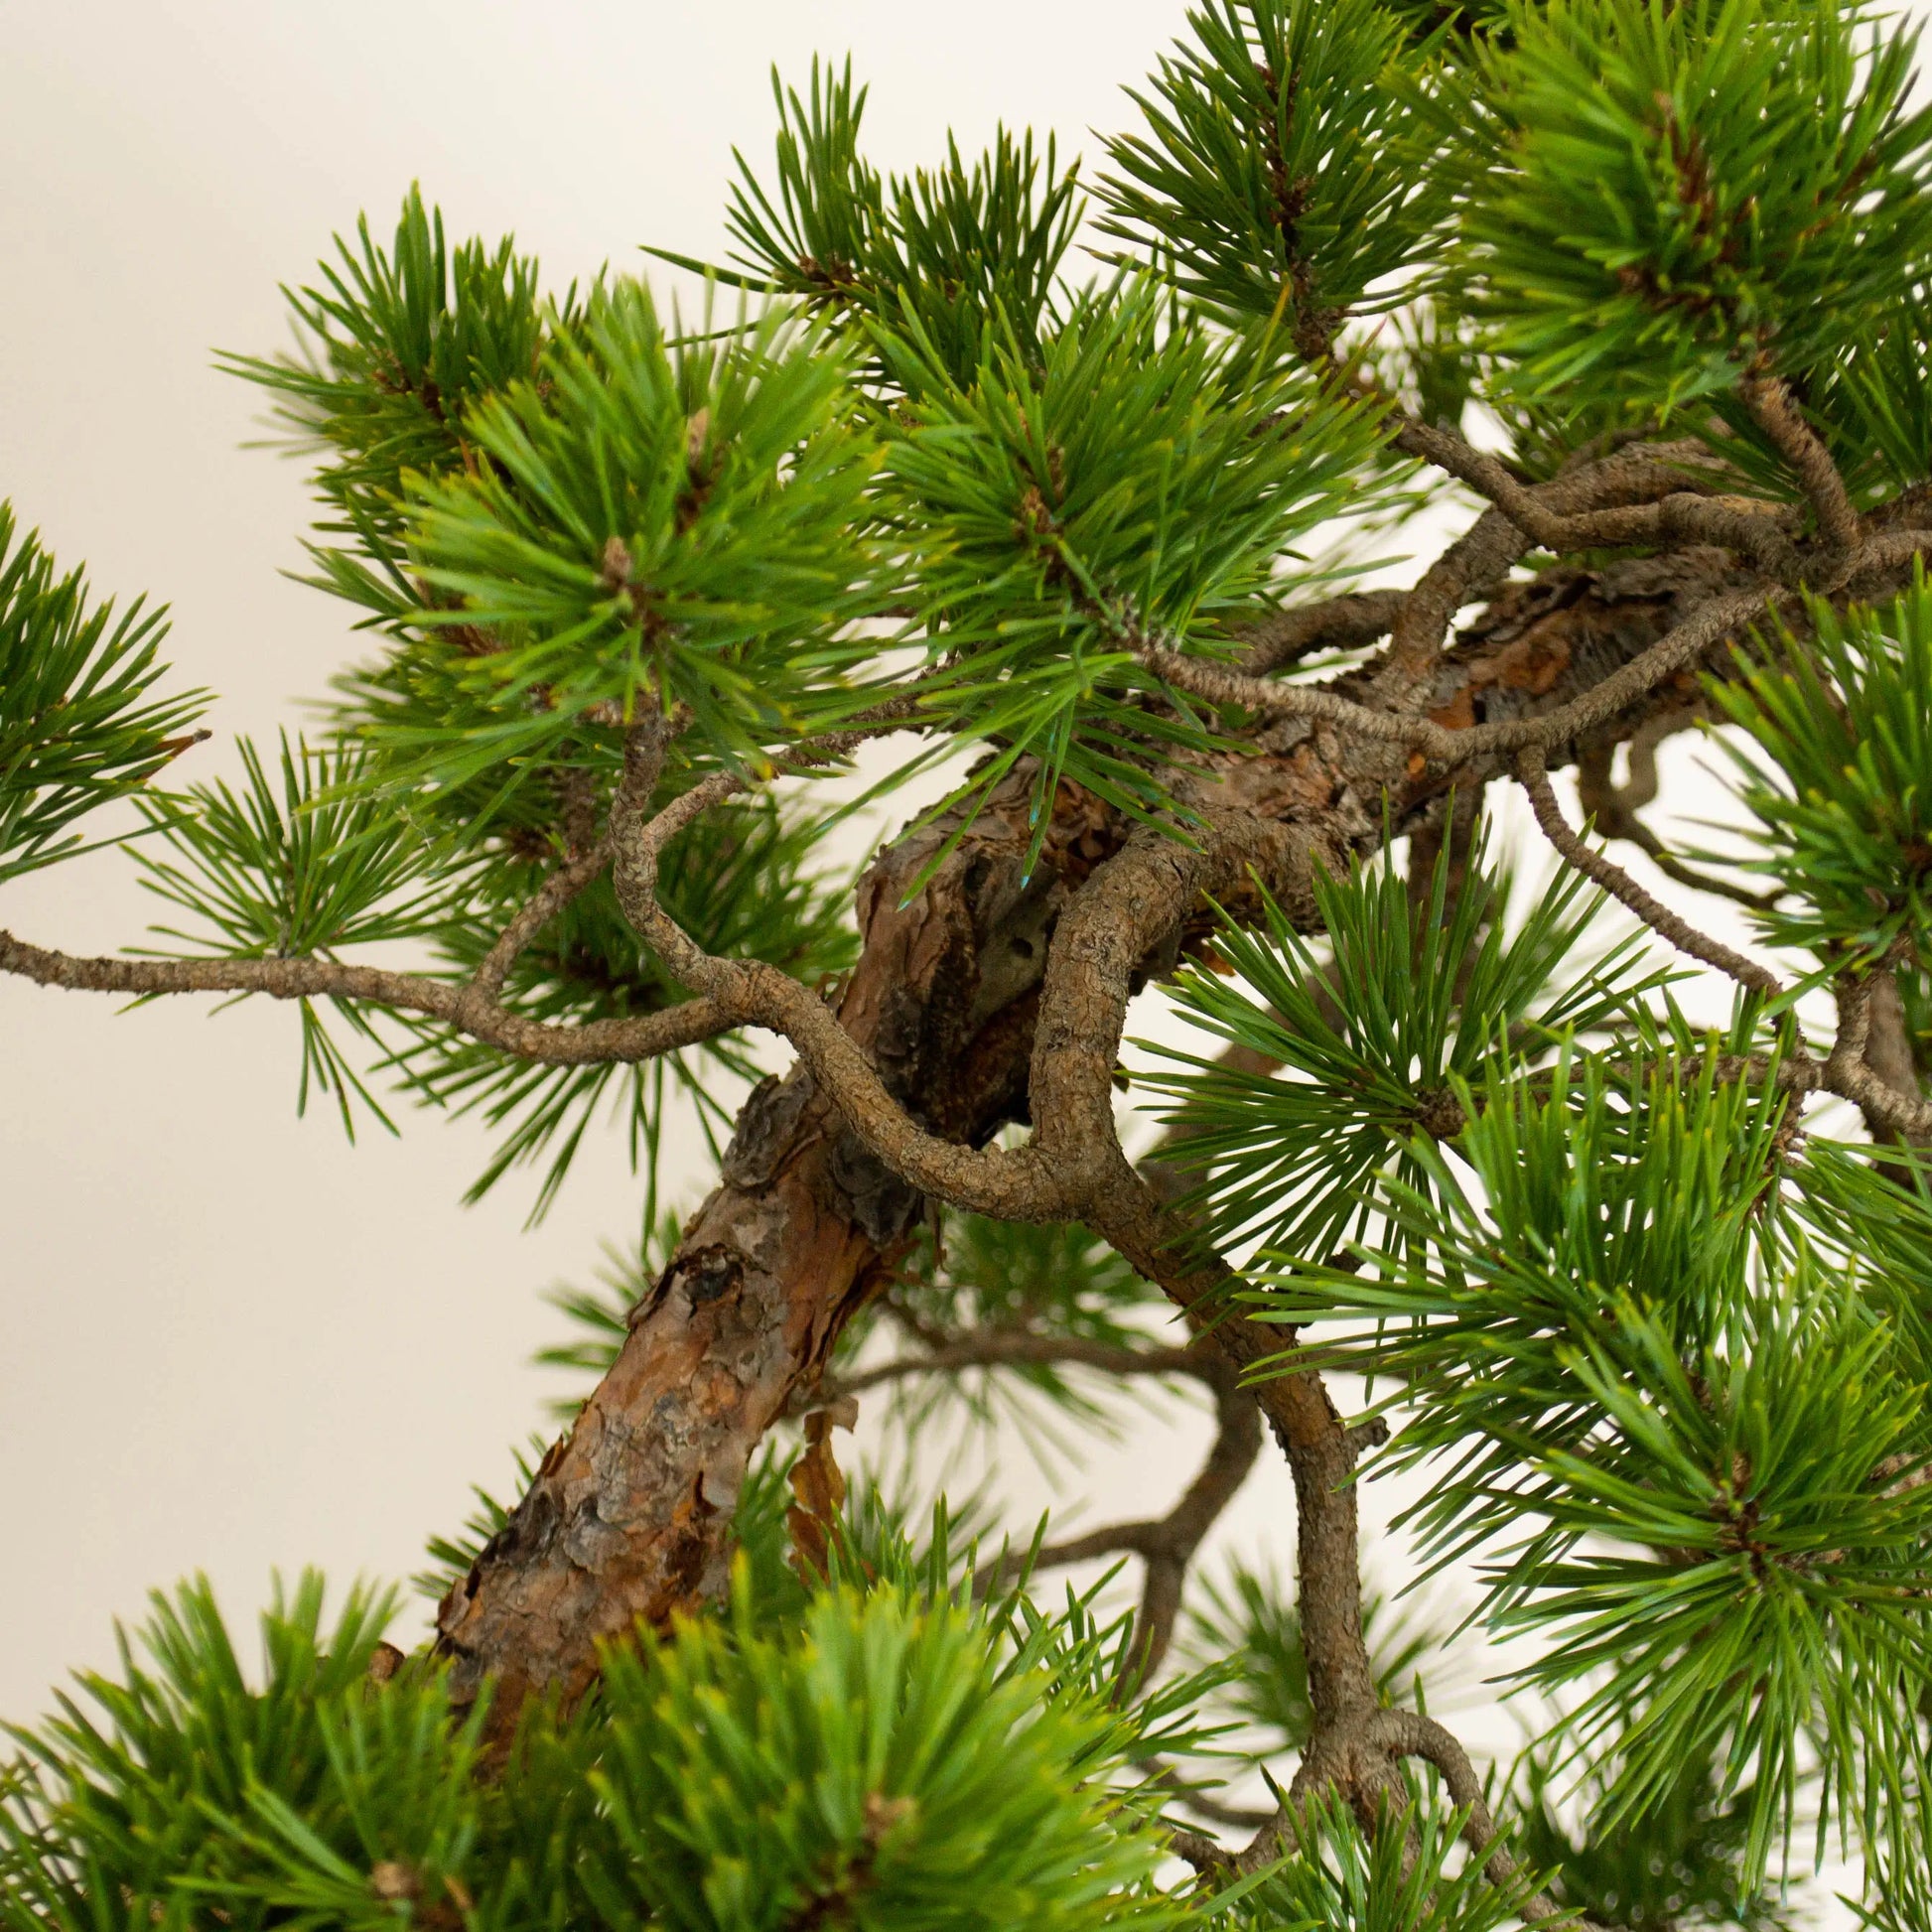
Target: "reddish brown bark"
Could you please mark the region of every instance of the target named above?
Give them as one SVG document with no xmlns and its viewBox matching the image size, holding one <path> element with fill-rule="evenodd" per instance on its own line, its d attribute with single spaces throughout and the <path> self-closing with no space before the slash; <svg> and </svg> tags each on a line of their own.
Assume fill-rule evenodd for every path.
<svg viewBox="0 0 1932 1932">
<path fill-rule="evenodd" d="M 732 1508 L 759 1439 L 817 1379 L 846 1320 L 889 1276 L 923 1211 L 919 1197 L 874 1159 L 797 1069 L 759 1087 L 741 1114 L 719 1185 L 688 1224 L 677 1256 L 636 1311 L 618 1363 L 550 1453 L 512 1519 L 439 1610 L 439 1645 L 452 1656 L 459 1693 L 474 1692 L 485 1671 L 499 1676 L 498 1706 L 510 1710 L 530 1688 L 555 1683 L 574 1696 L 594 1673 L 596 1642 L 687 1607 L 722 1586 Z M 1025 878 L 1029 785 L 1014 779 L 909 905 L 902 897 L 943 836 L 935 830 L 883 853 L 861 888 L 862 958 L 838 1005 L 842 1023 L 870 1051 L 889 1087 L 932 1131 L 975 1144 L 1025 1108 L 1025 1073 L 1047 938 L 1061 904 L 1118 841 L 1108 813 L 1086 794 L 1063 793 L 1033 878 Z"/>
<path fill-rule="evenodd" d="M 439 1646 L 452 1656 L 459 1695 L 494 1675 L 504 1711 L 538 1685 L 579 1693 L 596 1671 L 596 1642 L 694 1605 L 722 1585 L 732 1506 L 760 1438 L 810 1394 L 846 1321 L 889 1275 L 921 1211 L 919 1199 L 858 1144 L 799 1069 L 759 1089 L 741 1117 L 720 1184 L 688 1226 L 679 1253 L 636 1312 L 619 1362 L 548 1456 L 510 1522 L 440 1607 Z M 932 1131 L 972 1144 L 1028 1111 L 1028 1073 L 1041 974 L 1057 916 L 1088 875 L 1120 846 L 1120 829 L 1090 796 L 1062 787 L 1034 877 L 1024 877 L 1028 780 L 1018 774 L 915 899 L 899 902 L 941 836 L 935 829 L 884 852 L 860 893 L 864 955 L 838 1006 L 842 1024 L 870 1052 L 893 1093 Z M 1441 664 L 1431 696 L 1437 717 L 1459 725 L 1554 708 L 1652 644 L 1685 610 L 1724 586 L 1727 568 L 1714 552 L 1567 574 L 1511 591 Z M 1449 775 L 1392 748 L 1305 726 L 1272 732 L 1268 752 L 1227 767 L 1220 801 L 1277 830 L 1273 887 L 1300 910 L 1311 859 L 1331 863 L 1428 813 L 1449 789 Z M 1360 1651 L 1349 1446 L 1316 1381 L 1272 1385 L 1266 1406 L 1280 1436 L 1298 1440 L 1305 1572 L 1337 1573 L 1327 1613 L 1343 1650 Z M 1147 1202 L 1134 1201 L 1108 1233 L 1152 1270 Z M 1228 1340 L 1237 1360 L 1280 1347 L 1279 1329 Z M 1693 702 L 1693 691 L 1673 688 L 1648 698 L 1642 715 Z M 1153 969 L 1173 959 L 1178 933 L 1145 959 Z M 1356 1670 L 1333 1696 L 1352 1704 Z M 1634 718 L 1603 728 L 1613 741 Z M 1495 774 L 1464 770 L 1464 785 Z"/>
</svg>

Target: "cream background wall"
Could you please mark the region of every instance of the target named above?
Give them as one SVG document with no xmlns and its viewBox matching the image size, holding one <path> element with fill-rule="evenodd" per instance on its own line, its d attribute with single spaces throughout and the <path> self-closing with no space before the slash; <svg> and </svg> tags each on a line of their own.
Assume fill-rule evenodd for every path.
<svg viewBox="0 0 1932 1932">
<path fill-rule="evenodd" d="M 975 147 L 1003 116 L 1081 146 L 1131 115 L 1120 94 L 1182 24 L 1178 0 L 744 1 L 709 8 L 644 0 L 142 0 L 0 1 L 0 489 L 65 561 L 88 560 L 97 591 L 172 602 L 179 675 L 219 692 L 215 732 L 271 735 L 354 648 L 339 607 L 285 580 L 307 512 L 297 468 L 243 451 L 258 398 L 210 367 L 213 346 L 266 351 L 286 341 L 277 282 L 298 280 L 361 208 L 382 234 L 412 179 L 443 206 L 453 234 L 514 232 L 559 286 L 643 241 L 716 256 L 733 144 L 762 162 L 772 130 L 767 65 L 800 76 L 814 53 L 854 54 L 873 86 L 869 151 L 885 167 L 935 157 L 948 124 Z M 204 1002 L 116 1017 L 106 1001 L 0 983 L 0 1716 L 29 1717 L 69 1666 L 109 1659 L 112 1617 L 139 1614 L 146 1589 L 202 1568 L 240 1616 L 262 1600 L 272 1568 L 406 1576 L 431 1530 L 455 1526 L 474 1480 L 499 1485 L 551 1383 L 525 1360 L 557 1327 L 536 1291 L 595 1266 L 601 1241 L 634 1226 L 636 1193 L 616 1140 L 588 1151 L 547 1224 L 521 1232 L 529 1188 L 515 1177 L 479 1208 L 457 1204 L 487 1144 L 477 1125 L 416 1116 L 350 1150 L 327 1114 L 295 1120 L 293 1015 L 261 1005 L 209 1019 Z M 149 913 L 129 868 L 110 855 L 0 891 L 0 923 L 47 944 L 107 951 L 136 938 Z M 1070 1486 L 1106 1510 L 1156 1507 L 1191 1457 L 1197 1424 L 1155 1419 Z M 1289 1548 L 1287 1482 L 1272 1475 L 1242 1498 L 1234 1540 Z M 196 754 L 196 776 L 232 767 L 220 742 Z M 1023 1476 L 1029 1509 L 1051 1487 Z M 1500 1746 L 1509 1725 L 1477 1721 Z"/>
</svg>

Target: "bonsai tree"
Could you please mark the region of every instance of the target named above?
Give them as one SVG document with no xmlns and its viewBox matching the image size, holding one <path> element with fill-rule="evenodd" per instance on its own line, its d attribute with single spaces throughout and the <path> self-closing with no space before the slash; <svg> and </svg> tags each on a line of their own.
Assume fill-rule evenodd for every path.
<svg viewBox="0 0 1932 1932">
<path fill-rule="evenodd" d="M 313 579 L 363 635 L 314 738 L 242 750 L 238 780 L 193 781 L 206 698 L 172 681 L 157 618 L 100 603 L 9 519 L 0 526 L 0 881 L 120 841 L 170 914 L 129 956 L 78 958 L 0 932 L 0 969 L 73 994 L 264 996 L 296 1005 L 304 1092 L 481 1112 L 501 1137 L 483 1185 L 534 1163 L 545 1200 L 613 1105 L 632 1137 L 653 1233 L 634 1265 L 572 1304 L 587 1389 L 510 1498 L 435 1549 L 436 1640 L 410 1657 L 381 1640 L 393 1599 L 302 1582 L 276 1599 L 252 1676 L 203 1585 L 161 1598 L 137 1644 L 18 1744 L 0 1799 L 0 1917 L 9 1926 L 949 1927 L 1204 1925 L 1464 1932 L 1505 1924 L 1786 1924 L 1791 1882 L 1842 1856 L 1868 1926 L 1926 1932 L 1932 1638 L 1932 118 L 1912 104 L 1914 35 L 1828 0 L 1202 0 L 1088 180 L 1021 135 L 901 179 L 869 167 L 849 69 L 779 88 L 776 160 L 737 186 L 700 313 L 668 313 L 627 273 L 555 297 L 510 242 L 454 245 L 413 191 L 386 246 L 363 224 L 293 300 L 304 355 L 231 359 L 314 460 Z M 907 1437 L 938 1404 L 1048 1403 L 1072 1433 L 1124 1424 L 1160 1383 L 1196 1389 L 1216 1420 L 1212 1451 L 1170 1511 L 1068 1539 L 992 1529 L 957 1495 L 928 1514 L 839 1470 L 836 1425 L 886 1390 Z M 1358 1485 L 1410 1469 L 1415 1547 L 1465 1576 L 1533 1732 L 1520 1765 L 1484 1774 L 1417 1682 L 1438 1638 L 1363 1596 Z M 1193 1574 L 1203 1538 L 1257 1463 L 1294 1498 L 1294 1578 Z M 1729 827 L 1679 851 L 1647 823 L 1666 738 L 1703 729 L 1730 762 Z M 924 783 L 851 897 L 826 856 L 860 759 L 874 796 Z M 678 1222 L 654 1204 L 661 1134 L 715 1129 L 716 1185 Z M 1361 584 L 1424 506 L 1460 534 L 1391 588 Z M 1124 1047 L 1134 1002 L 1159 986 L 1194 1048 Z M 1512 872 L 1489 801 L 1516 791 L 1541 831 Z M 1053 1573 L 1101 1557 L 1139 1589 L 1131 1609 Z M 1703 929 L 1714 894 L 1751 921 L 1748 955 Z M 789 1044 L 789 1071 L 758 1079 L 760 1035 Z"/>
</svg>

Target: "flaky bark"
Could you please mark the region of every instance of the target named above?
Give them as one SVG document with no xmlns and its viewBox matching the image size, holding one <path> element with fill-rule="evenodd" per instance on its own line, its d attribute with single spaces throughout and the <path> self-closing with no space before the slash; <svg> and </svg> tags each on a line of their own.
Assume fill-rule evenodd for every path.
<svg viewBox="0 0 1932 1932">
<path fill-rule="evenodd" d="M 743 1109 L 718 1186 L 687 1225 L 677 1256 L 636 1311 L 619 1362 L 548 1456 L 511 1521 L 441 1607 L 437 1626 L 461 1694 L 494 1673 L 505 1709 L 538 1684 L 580 1691 L 595 1669 L 595 1644 L 642 1619 L 657 1624 L 722 1586 L 732 1508 L 757 1445 L 776 1420 L 812 1390 L 846 1321 L 890 1276 L 924 1211 L 920 1197 L 883 1166 L 835 1115 L 802 1067 L 759 1086 Z M 837 1006 L 841 1024 L 868 1051 L 890 1090 L 933 1132 L 975 1146 L 1025 1109 L 1025 1081 L 1049 932 L 1066 899 L 1119 841 L 1109 815 L 1084 794 L 1062 793 L 1040 861 L 1027 880 L 1029 783 L 1010 781 L 923 891 L 906 905 L 903 895 L 943 838 L 943 827 L 882 853 L 860 892 L 864 953 Z"/>
<path fill-rule="evenodd" d="M 1009 1219 L 1083 1220 L 1166 1292 L 1220 1362 L 1221 1449 L 1181 1518 L 1191 1536 L 1232 1491 L 1255 1432 L 1234 1415 L 1235 1381 L 1293 1342 L 1292 1330 L 1249 1321 L 1222 1292 L 1230 1276 L 1123 1154 L 1113 1120 L 1113 1075 L 1129 1000 L 1209 931 L 1208 899 L 1248 914 L 1259 887 L 1304 925 L 1314 922 L 1313 877 L 1397 833 L 1445 834 L 1449 807 L 1507 771 L 1521 777 L 1556 848 L 1679 945 L 1751 983 L 1760 970 L 1699 934 L 1567 827 L 1544 774 L 1574 760 L 1602 794 L 1614 747 L 1655 743 L 1700 715 L 1701 679 L 1747 624 L 1803 615 L 1802 590 L 1876 598 L 1897 587 L 1931 543 L 1916 492 L 1863 519 L 1854 517 L 1776 393 L 1756 399 L 1804 481 L 1821 536 L 1784 508 L 1688 488 L 1680 452 L 1634 450 L 1580 464 L 1534 486 L 1446 433 L 1407 423 L 1396 438 L 1490 498 L 1480 520 L 1399 601 L 1375 593 L 1284 619 L 1232 669 L 1129 630 L 1128 645 L 1173 688 L 1248 712 L 1247 751 L 1173 765 L 1164 774 L 1188 814 L 1185 840 L 1122 826 L 1089 795 L 1061 786 L 1032 876 L 1025 869 L 1033 772 L 1017 770 L 915 895 L 907 895 L 952 827 L 936 826 L 883 853 L 861 892 L 862 961 L 835 1009 L 771 966 L 705 955 L 656 902 L 657 854 L 682 825 L 747 782 L 722 772 L 649 813 L 672 717 L 626 725 L 624 773 L 603 838 L 572 834 L 570 857 L 462 985 L 310 959 L 183 961 L 78 960 L 0 935 L 0 968 L 55 986 L 135 992 L 227 991 L 347 997 L 423 1012 L 524 1058 L 642 1058 L 688 1039 L 749 1025 L 772 1029 L 798 1048 L 798 1067 L 753 1094 L 714 1191 L 634 1316 L 618 1360 L 500 1533 L 439 1608 L 439 1639 L 460 1701 L 493 1678 L 499 1732 L 533 1689 L 584 1690 L 603 1639 L 695 1606 L 722 1587 L 734 1504 L 760 1437 L 782 1415 L 810 1409 L 843 1326 L 895 1270 L 923 1207 L 919 1192 Z M 1297 1495 L 1300 1610 L 1314 1727 L 1294 1788 L 1337 1787 L 1367 1820 L 1398 1786 L 1405 1741 L 1389 1732 L 1362 1633 L 1353 1435 L 1315 1373 L 1303 1369 L 1247 1384 L 1290 1463 Z M 533 1027 L 500 1003 L 516 951 L 607 862 L 623 914 L 697 1000 L 618 1029 Z M 1824 1060 L 1797 1044 L 1777 1072 L 1789 1091 L 1839 1093 L 1900 1139 L 1932 1140 L 1932 1105 L 1874 1070 L 1866 1046 L 1885 1043 L 1887 985 L 1841 975 L 1839 1036 Z M 1318 688 L 1257 675 L 1324 638 L 1365 642 L 1387 631 L 1389 648 L 1359 670 Z M 1532 539 L 1560 551 L 1602 545 L 1662 546 L 1662 554 L 1496 587 Z M 1148 1638 L 1164 1636 L 1182 1539 L 1148 1537 Z M 861 727 L 891 726 L 919 703 L 909 688 Z M 1035 1126 L 1023 1149 L 986 1145 L 1007 1120 Z M 1487 598 L 1483 619 L 1443 648 L 1457 610 Z M 823 739 L 795 751 L 808 763 L 842 749 Z M 1266 1831 L 1236 1863 L 1271 1855 Z"/>
<path fill-rule="evenodd" d="M 596 1641 L 694 1605 L 722 1584 L 732 1505 L 759 1439 L 779 1417 L 808 1403 L 844 1323 L 889 1275 L 922 1207 L 833 1115 L 802 1067 L 757 1091 L 741 1119 L 719 1186 L 687 1227 L 679 1252 L 637 1311 L 617 1365 L 549 1455 L 511 1521 L 441 1607 L 438 1629 L 462 1692 L 494 1674 L 505 1710 L 536 1684 L 580 1690 L 594 1673 Z M 945 827 L 884 852 L 861 891 L 862 960 L 838 1005 L 839 1019 L 907 1111 L 936 1135 L 977 1146 L 1006 1121 L 1029 1119 L 1029 1062 L 1043 1129 L 1074 1148 L 1111 1073 L 1127 997 L 1144 975 L 1165 970 L 1203 923 L 1201 891 L 1240 892 L 1251 865 L 1296 916 L 1311 917 L 1310 870 L 1374 846 L 1387 821 L 1400 832 L 1438 808 L 1450 787 L 1498 775 L 1503 751 L 1450 770 L 1391 743 L 1305 718 L 1271 728 L 1266 753 L 1231 762 L 1196 797 L 1240 835 L 1215 858 L 1165 841 L 1114 867 L 1123 829 L 1090 796 L 1062 786 L 1033 880 L 1023 878 L 1029 774 L 1017 773 L 919 896 L 899 903 Z M 1434 669 L 1429 719 L 1449 733 L 1544 713 L 1594 690 L 1734 580 L 1721 553 L 1695 551 L 1594 573 L 1561 572 L 1508 592 Z M 1313 1696 L 1330 1716 L 1374 1701 L 1357 1594 L 1353 1449 L 1317 1378 L 1305 1374 L 1263 1384 L 1259 1394 L 1296 1472 Z M 1094 1138 L 1087 1219 L 1183 1304 L 1199 1302 L 1214 1272 L 1178 1266 L 1157 1199 L 1119 1158 L 1110 1124 Z M 1048 942 L 1094 869 L 1075 1005 L 1052 1019 L 1054 1038 L 1035 1043 Z M 1680 675 L 1591 726 L 1585 743 L 1613 743 L 1646 717 L 1694 713 L 1695 693 Z M 1238 1364 L 1278 1352 L 1289 1337 L 1214 1310 L 1216 1340 Z M 1373 672 L 1363 672 L 1342 694 L 1366 699 Z"/>
</svg>

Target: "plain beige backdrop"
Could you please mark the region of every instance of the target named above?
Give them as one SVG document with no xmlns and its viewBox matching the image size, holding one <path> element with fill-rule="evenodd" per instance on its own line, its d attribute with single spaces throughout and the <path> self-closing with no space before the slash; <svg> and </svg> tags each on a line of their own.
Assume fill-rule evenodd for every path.
<svg viewBox="0 0 1932 1932">
<path fill-rule="evenodd" d="M 288 581 L 307 507 L 298 467 L 243 449 L 261 399 L 210 366 L 214 346 L 266 352 L 288 342 L 278 283 L 298 281 L 362 208 L 382 236 L 412 179 L 443 206 L 453 234 L 514 232 L 559 287 L 651 241 L 698 255 L 719 251 L 732 146 L 769 153 L 769 64 L 801 76 L 814 53 L 858 52 L 876 86 L 868 124 L 877 161 L 905 167 L 932 155 L 948 124 L 980 143 L 1002 115 L 1082 139 L 1178 21 L 1168 0 L 1102 7 L 1006 0 L 979 5 L 491 3 L 67 0 L 0 7 L 0 489 L 64 560 L 87 560 L 97 590 L 171 602 L 178 675 L 221 694 L 196 772 L 229 769 L 233 733 L 271 734 L 355 649 L 341 607 Z M 401 1141 L 370 1133 L 351 1151 L 326 1113 L 296 1121 L 293 1014 L 261 1006 L 208 1017 L 207 1002 L 117 1016 L 110 1002 L 0 985 L 0 1467 L 5 1479 L 0 1714 L 27 1715 L 66 1666 L 108 1654 L 110 1616 L 138 1611 L 148 1587 L 205 1567 L 236 1612 L 260 1599 L 271 1567 L 406 1576 L 429 1530 L 456 1524 L 476 1479 L 501 1486 L 547 1384 L 524 1361 L 558 1326 L 536 1291 L 593 1268 L 603 1239 L 635 1226 L 636 1199 L 618 1139 L 590 1152 L 543 1229 L 519 1232 L 531 1192 L 520 1175 L 479 1209 L 458 1204 L 487 1146 L 476 1125 L 405 1115 Z M 6 888 L 0 923 L 51 944 L 105 951 L 137 938 L 151 910 L 116 854 Z"/>
<path fill-rule="evenodd" d="M 221 694 L 189 776 L 231 769 L 234 733 L 273 734 L 354 649 L 342 608 L 288 581 L 307 507 L 299 469 L 243 444 L 259 398 L 210 366 L 213 347 L 268 352 L 287 341 L 277 282 L 298 280 L 361 208 L 383 234 L 412 179 L 444 207 L 453 234 L 514 232 L 558 286 L 649 242 L 716 255 L 734 143 L 762 163 L 772 134 L 767 67 L 801 77 L 813 54 L 855 54 L 873 91 L 868 149 L 882 167 L 936 157 L 948 124 L 976 146 L 1003 116 L 1093 152 L 1086 130 L 1129 121 L 1121 94 L 1181 25 L 1176 0 L 917 0 L 667 5 L 658 0 L 0 1 L 0 492 L 104 594 L 146 592 L 173 605 L 178 675 Z M 488 1145 L 478 1125 L 404 1114 L 401 1140 L 368 1131 L 352 1151 L 326 1112 L 295 1120 L 295 1016 L 260 1003 L 210 1018 L 204 1002 L 117 1016 L 108 1001 L 0 982 L 0 1717 L 30 1717 L 68 1666 L 108 1660 L 112 1617 L 139 1613 L 147 1589 L 203 1568 L 238 1616 L 262 1600 L 271 1571 L 319 1563 L 335 1578 L 406 1576 L 430 1531 L 455 1527 L 474 1480 L 500 1485 L 552 1383 L 526 1361 L 558 1328 L 537 1291 L 594 1268 L 602 1240 L 634 1227 L 637 1195 L 616 1135 L 587 1151 L 549 1221 L 524 1233 L 528 1178 L 515 1175 L 479 1208 L 458 1205 Z M 111 855 L 0 889 L 0 923 L 48 945 L 105 951 L 137 939 L 149 911 L 127 866 Z M 1155 1420 L 1076 1485 L 1108 1508 L 1157 1509 L 1189 1467 L 1199 1425 Z M 1235 1537 L 1289 1549 L 1288 1484 L 1275 1473 L 1243 1496 Z"/>
</svg>

